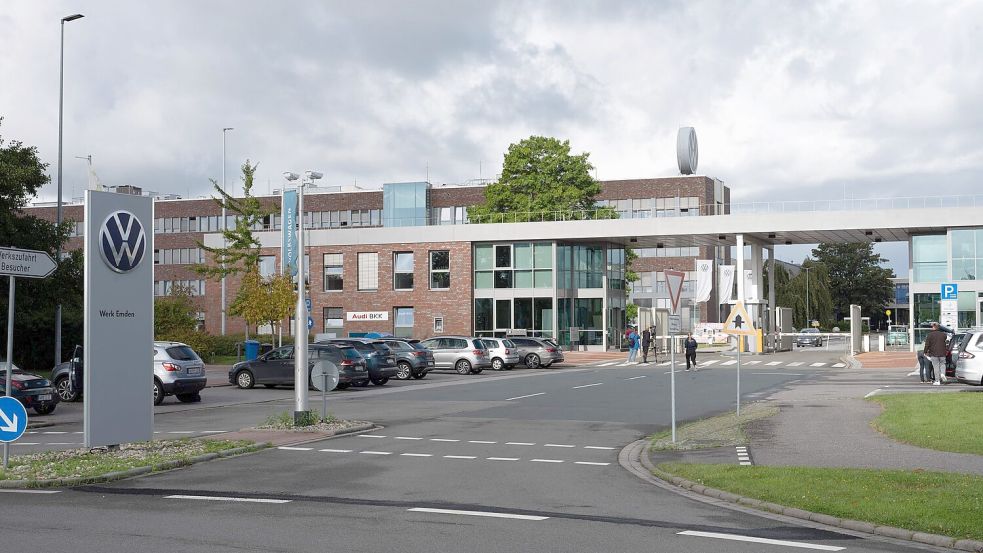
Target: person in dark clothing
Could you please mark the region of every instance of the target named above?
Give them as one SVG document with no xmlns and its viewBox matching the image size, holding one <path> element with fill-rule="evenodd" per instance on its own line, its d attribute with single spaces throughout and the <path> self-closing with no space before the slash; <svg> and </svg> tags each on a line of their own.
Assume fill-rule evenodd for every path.
<svg viewBox="0 0 983 553">
<path fill-rule="evenodd" d="M 946 382 L 945 374 L 946 362 L 946 356 L 948 352 L 947 343 L 947 335 L 939 329 L 938 323 L 932 323 L 932 331 L 928 333 L 925 339 L 923 352 L 930 360 L 935 372 L 935 378 L 933 384 L 938 386 Z"/>
<path fill-rule="evenodd" d="M 690 333 L 684 343 L 686 362 L 686 371 L 690 371 L 691 363 L 694 370 L 696 367 L 696 351 L 698 346 L 697 342 Z"/>
<path fill-rule="evenodd" d="M 652 335 L 649 329 L 645 329 L 642 334 L 642 345 L 643 359 L 643 363 L 648 363 L 647 358 L 648 352 L 651 346 Z"/>
<path fill-rule="evenodd" d="M 921 383 L 928 383 L 934 381 L 934 372 L 932 363 L 928 357 L 922 352 L 917 352 L 917 358 L 919 366 L 919 375 Z"/>
</svg>

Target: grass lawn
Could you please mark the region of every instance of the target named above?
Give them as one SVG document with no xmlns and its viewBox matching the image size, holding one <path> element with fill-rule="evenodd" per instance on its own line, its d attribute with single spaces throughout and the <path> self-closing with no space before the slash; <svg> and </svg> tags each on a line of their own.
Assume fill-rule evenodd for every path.
<svg viewBox="0 0 983 553">
<path fill-rule="evenodd" d="M 935 450 L 983 455 L 983 393 L 937 393 L 893 394 L 875 396 L 869 399 L 881 404 L 885 409 L 872 423 L 877 430 L 898 441 Z"/>
<path fill-rule="evenodd" d="M 778 467 L 667 463 L 658 466 L 663 470 L 706 486 L 766 501 L 828 515 L 966 539 L 983 540 L 983 492 L 983 477 L 956 474 L 920 471 Z M 963 394 L 930 394 L 934 396 L 950 396 Z"/>
</svg>

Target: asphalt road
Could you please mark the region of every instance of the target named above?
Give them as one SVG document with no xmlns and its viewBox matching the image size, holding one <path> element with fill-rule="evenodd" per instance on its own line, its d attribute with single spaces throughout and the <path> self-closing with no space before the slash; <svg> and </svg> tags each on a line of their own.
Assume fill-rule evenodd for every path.
<svg viewBox="0 0 983 553">
<path fill-rule="evenodd" d="M 915 551 L 909 546 L 814 528 L 797 522 L 768 518 L 692 499 L 643 482 L 619 466 L 619 451 L 627 444 L 669 424 L 669 377 L 666 366 L 607 366 L 484 374 L 472 378 L 439 373 L 423 381 L 331 394 L 330 410 L 338 417 L 376 421 L 383 429 L 213 462 L 143 478 L 49 494 L 0 494 L 0 514 L 3 518 L 2 550 L 71 548 L 75 551 L 487 551 L 608 551 L 749 552 L 802 550 Z M 216 389 L 199 406 L 178 406 L 157 415 L 155 428 L 164 433 L 180 426 L 196 431 L 232 429 L 256 423 L 269 414 L 292 409 L 292 391 Z M 734 408 L 737 372 L 730 356 L 701 356 L 701 371 L 676 373 L 678 417 L 686 421 Z M 755 358 L 740 371 L 745 400 L 795 385 L 798 381 L 824 378 L 837 358 L 819 350 Z M 51 428 L 61 432 L 78 423 L 68 421 Z"/>
</svg>

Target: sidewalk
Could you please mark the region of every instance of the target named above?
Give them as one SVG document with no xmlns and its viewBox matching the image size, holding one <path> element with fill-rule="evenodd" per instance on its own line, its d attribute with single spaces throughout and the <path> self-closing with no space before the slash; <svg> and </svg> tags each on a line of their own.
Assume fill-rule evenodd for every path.
<svg viewBox="0 0 983 553">
<path fill-rule="evenodd" d="M 875 368 L 918 368 L 916 353 L 904 351 L 905 352 L 869 352 L 856 355 L 855 358 L 864 369 Z"/>
</svg>

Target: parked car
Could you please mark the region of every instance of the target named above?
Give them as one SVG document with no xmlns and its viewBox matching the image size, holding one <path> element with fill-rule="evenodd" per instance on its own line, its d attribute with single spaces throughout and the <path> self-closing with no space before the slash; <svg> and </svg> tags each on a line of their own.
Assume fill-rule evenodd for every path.
<svg viewBox="0 0 983 553">
<path fill-rule="evenodd" d="M 454 369 L 460 374 L 479 374 L 483 369 L 492 366 L 487 347 L 481 339 L 475 337 L 459 336 L 439 336 L 422 341 L 421 345 L 432 351 L 435 361 L 435 369 Z"/>
<path fill-rule="evenodd" d="M 983 385 L 983 329 L 975 329 L 964 333 L 954 353 L 955 363 L 954 378 L 960 382 L 976 386 Z"/>
<path fill-rule="evenodd" d="M 403 340 L 385 338 L 384 342 L 393 352 L 396 358 L 397 366 L 396 379 L 407 380 L 411 378 L 422 379 L 435 365 L 433 353 L 425 347 L 409 343 Z"/>
<path fill-rule="evenodd" d="M 480 339 L 485 343 L 489 350 L 489 354 L 491 361 L 491 367 L 495 370 L 512 370 L 516 364 L 520 361 L 519 351 L 516 345 L 510 339 L 484 338 Z"/>
<path fill-rule="evenodd" d="M 166 396 L 173 395 L 180 401 L 185 403 L 201 401 L 200 392 L 205 386 L 207 381 L 204 363 L 191 347 L 181 342 L 155 341 L 153 345 L 154 354 L 153 369 L 153 405 L 160 405 Z M 83 387 L 83 348 L 77 345 L 70 360 L 56 365 L 52 372 L 51 380 L 61 401 L 76 401 L 81 400 L 84 392 Z"/>
<path fill-rule="evenodd" d="M 809 346 L 822 347 L 823 343 L 823 338 L 818 328 L 804 328 L 800 330 L 800 335 L 796 337 L 795 343 L 796 347 Z"/>
<path fill-rule="evenodd" d="M 11 380 L 12 384 L 11 396 L 18 400 L 27 409 L 33 408 L 38 415 L 47 415 L 54 411 L 60 399 L 50 381 L 39 375 L 21 370 L 15 363 L 12 368 Z M 7 386 L 6 375 L 6 361 L 0 361 L 0 395 L 5 394 Z"/>
<path fill-rule="evenodd" d="M 329 338 L 318 342 L 318 344 L 330 344 L 352 346 L 365 358 L 370 380 L 373 384 L 380 386 L 386 384 L 390 378 L 395 377 L 397 373 L 396 359 L 391 349 L 382 340 L 363 338 Z M 366 386 L 367 382 L 358 385 Z"/>
<path fill-rule="evenodd" d="M 554 363 L 564 362 L 564 358 L 561 347 L 550 339 L 529 337 L 509 337 L 518 349 L 520 358 L 527 368 L 549 367 Z"/>
<path fill-rule="evenodd" d="M 277 348 L 255 359 L 234 364 L 229 370 L 229 382 L 242 389 L 252 388 L 258 383 L 270 389 L 279 385 L 294 386 L 294 345 Z M 369 374 L 365 360 L 354 347 L 334 344 L 310 344 L 308 351 L 308 387 L 313 387 L 310 377 L 310 372 L 318 361 L 326 360 L 335 364 L 339 372 L 339 381 L 336 389 L 345 389 L 353 385 L 360 385 L 369 381 Z"/>
</svg>

